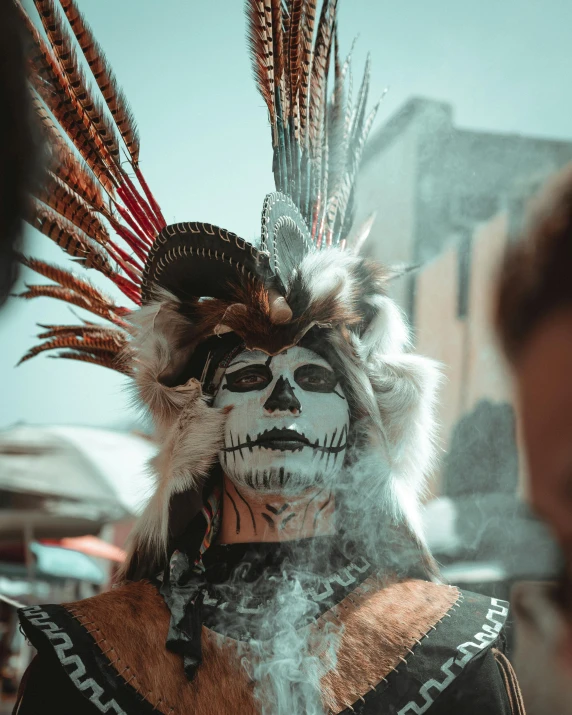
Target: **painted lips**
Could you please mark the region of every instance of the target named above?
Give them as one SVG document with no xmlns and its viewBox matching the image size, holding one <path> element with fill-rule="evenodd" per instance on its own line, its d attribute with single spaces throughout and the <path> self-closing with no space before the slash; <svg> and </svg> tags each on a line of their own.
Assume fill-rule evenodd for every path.
<svg viewBox="0 0 572 715">
<path fill-rule="evenodd" d="M 275 427 L 269 430 L 266 430 L 257 437 L 252 446 L 259 446 L 263 448 L 294 451 L 300 450 L 305 446 L 310 445 L 310 441 L 303 435 L 291 429 L 281 429 Z"/>
<path fill-rule="evenodd" d="M 244 442 L 235 443 L 231 434 L 231 445 L 224 447 L 223 451 L 228 453 L 247 449 L 251 451 L 255 447 L 266 449 L 282 451 L 300 451 L 306 446 L 324 453 L 336 454 L 346 449 L 347 427 L 343 428 L 339 436 L 336 429 L 330 439 L 325 438 L 322 445 L 319 440 L 312 442 L 304 435 L 291 429 L 273 427 L 259 434 L 253 440 L 248 434 Z"/>
</svg>

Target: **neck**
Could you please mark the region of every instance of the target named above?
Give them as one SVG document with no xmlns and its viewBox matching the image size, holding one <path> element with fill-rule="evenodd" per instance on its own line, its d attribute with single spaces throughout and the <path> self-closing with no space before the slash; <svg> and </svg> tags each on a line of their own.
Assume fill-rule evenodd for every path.
<svg viewBox="0 0 572 715">
<path fill-rule="evenodd" d="M 309 489 L 295 495 L 260 491 L 241 486 L 236 486 L 225 474 L 224 481 L 222 519 L 219 542 L 223 544 L 254 542 L 278 542 L 311 537 L 331 535 L 335 533 L 334 522 L 335 500 L 331 489 L 323 486 Z"/>
</svg>

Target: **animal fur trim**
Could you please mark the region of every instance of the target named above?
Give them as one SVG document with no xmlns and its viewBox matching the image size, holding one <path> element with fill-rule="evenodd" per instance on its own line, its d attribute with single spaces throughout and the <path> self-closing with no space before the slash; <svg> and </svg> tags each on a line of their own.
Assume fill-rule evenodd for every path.
<svg viewBox="0 0 572 715">
<path fill-rule="evenodd" d="M 169 533 L 169 510 L 172 499 L 176 494 L 198 489 L 202 480 L 206 477 L 216 458 L 217 453 L 223 442 L 223 429 L 228 410 L 220 410 L 208 406 L 203 397 L 200 383 L 196 379 L 192 379 L 177 392 L 178 414 L 170 426 L 162 425 L 162 439 L 159 452 L 152 461 L 151 466 L 158 480 L 155 491 L 130 535 L 125 569 L 126 573 L 135 559 L 140 563 L 147 563 L 147 571 L 151 576 L 153 565 L 160 571 L 166 558 Z"/>
</svg>

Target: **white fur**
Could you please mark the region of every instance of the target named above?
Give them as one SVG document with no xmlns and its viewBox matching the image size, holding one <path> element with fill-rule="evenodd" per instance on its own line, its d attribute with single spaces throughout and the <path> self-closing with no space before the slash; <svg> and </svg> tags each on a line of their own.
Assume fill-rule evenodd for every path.
<svg viewBox="0 0 572 715">
<path fill-rule="evenodd" d="M 334 294 L 340 304 L 350 309 L 354 304 L 356 296 L 352 268 L 360 260 L 350 254 L 337 249 L 331 249 L 326 251 L 315 251 L 304 257 L 296 274 L 301 277 L 305 286 L 310 294 L 312 303 L 320 301 Z"/>
<path fill-rule="evenodd" d="M 175 420 L 188 399 L 185 386 L 174 388 L 168 387 L 159 381 L 159 376 L 171 365 L 174 358 L 174 345 L 185 331 L 190 329 L 189 323 L 177 310 L 179 301 L 165 290 L 157 294 L 155 301 L 133 313 L 131 320 L 134 336 L 128 347 L 133 361 L 137 405 L 143 403 L 150 413 L 155 425 L 158 438 L 162 437 Z"/>
<path fill-rule="evenodd" d="M 436 425 L 434 407 L 441 374 L 437 363 L 427 358 L 410 354 L 380 355 L 367 365 L 367 371 L 376 397 L 385 439 L 381 446 L 374 436 L 370 443 L 372 449 L 384 458 L 389 455 L 387 480 L 381 479 L 368 490 L 368 498 L 382 501 L 389 512 L 399 519 L 404 517 L 421 540 L 420 501 L 426 491 L 426 479 L 435 462 L 436 456 Z"/>
<path fill-rule="evenodd" d="M 164 433 L 159 452 L 151 464 L 157 478 L 157 487 L 155 492 L 132 532 L 130 549 L 131 555 L 136 551 L 158 555 L 166 553 L 169 518 L 169 505 L 173 495 L 195 488 L 208 473 L 223 442 L 226 411 L 209 407 L 203 399 L 200 384 L 196 379 L 190 379 L 185 396 L 186 402 L 181 408 L 177 418 Z"/>
<path fill-rule="evenodd" d="M 367 301 L 376 311 L 376 315 L 361 338 L 360 343 L 360 357 L 365 362 L 369 361 L 374 355 L 397 354 L 403 352 L 410 342 L 409 330 L 403 313 L 396 303 L 385 295 L 378 294 L 368 297 Z"/>
</svg>

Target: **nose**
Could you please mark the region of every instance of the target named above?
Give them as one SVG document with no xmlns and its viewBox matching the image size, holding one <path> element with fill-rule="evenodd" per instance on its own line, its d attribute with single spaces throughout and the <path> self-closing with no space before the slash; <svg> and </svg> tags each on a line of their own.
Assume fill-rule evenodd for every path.
<svg viewBox="0 0 572 715">
<path fill-rule="evenodd" d="M 276 411 L 285 412 L 290 412 L 296 415 L 300 413 L 302 408 L 300 403 L 295 395 L 291 385 L 288 380 L 281 377 L 277 380 L 275 387 L 264 405 L 264 409 L 268 412 L 272 413 Z"/>
</svg>

